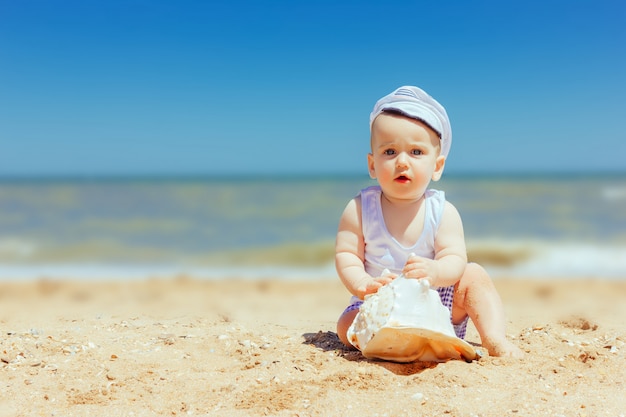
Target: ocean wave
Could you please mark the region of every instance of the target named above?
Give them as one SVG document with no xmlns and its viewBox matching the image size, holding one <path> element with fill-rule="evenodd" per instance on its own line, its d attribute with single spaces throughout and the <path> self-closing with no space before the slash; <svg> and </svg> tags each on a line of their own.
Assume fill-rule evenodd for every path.
<svg viewBox="0 0 626 417">
<path fill-rule="evenodd" d="M 607 186 L 602 188 L 602 197 L 606 200 L 610 201 L 619 200 L 626 200 L 626 186 Z"/>
<path fill-rule="evenodd" d="M 568 243 L 556 244 L 542 242 L 533 244 L 530 250 L 531 255 L 509 266 L 487 264 L 486 267 L 493 276 L 519 277 L 560 278 L 562 279 L 575 278 L 595 278 L 626 279 L 626 246 L 618 246 Z"/>
<path fill-rule="evenodd" d="M 313 242 L 216 252 L 199 258 L 153 259 L 148 262 L 138 260 L 134 262 L 96 261 L 83 259 L 27 262 L 22 259 L 9 262 L 5 259 L 0 262 L 0 279 L 72 278 L 79 279 L 131 279 L 185 276 L 203 279 L 285 279 L 289 280 L 308 279 L 337 279 L 333 263 L 334 249 L 332 242 Z M 568 279 L 591 278 L 626 279 L 626 245 L 607 245 L 567 242 L 480 240 L 468 243 L 468 260 L 482 264 L 494 278 L 563 278 Z"/>
</svg>

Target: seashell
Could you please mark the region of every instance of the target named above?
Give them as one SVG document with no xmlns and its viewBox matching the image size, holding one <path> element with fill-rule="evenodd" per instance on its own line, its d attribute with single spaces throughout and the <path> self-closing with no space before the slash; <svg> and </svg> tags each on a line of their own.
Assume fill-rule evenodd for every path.
<svg viewBox="0 0 626 417">
<path fill-rule="evenodd" d="M 456 336 L 450 320 L 450 312 L 441 302 L 439 294 L 435 290 L 431 289 L 427 280 L 408 279 L 401 275 L 387 285 L 379 289 L 377 293 L 367 295 L 347 333 L 348 339 L 366 358 L 387 360 L 397 362 L 432 361 L 440 362 L 450 359 L 463 359 L 469 362 L 477 358 L 476 350 L 469 344 Z"/>
</svg>

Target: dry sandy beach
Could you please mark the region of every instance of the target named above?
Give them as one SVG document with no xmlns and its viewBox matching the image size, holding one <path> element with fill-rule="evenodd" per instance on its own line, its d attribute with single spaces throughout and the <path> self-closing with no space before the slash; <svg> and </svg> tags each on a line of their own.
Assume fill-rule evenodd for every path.
<svg viewBox="0 0 626 417">
<path fill-rule="evenodd" d="M 626 281 L 582 280 L 556 281 L 496 279 L 496 284 L 505 303 L 510 337 L 527 353 L 523 361 L 486 357 L 472 363 L 461 362 L 398 364 L 365 360 L 359 353 L 342 348 L 334 332 L 335 321 L 348 299 L 348 294 L 337 280 L 328 278 L 318 282 L 252 281 L 228 279 L 220 281 L 197 280 L 180 277 L 167 280 L 117 281 L 94 283 L 51 280 L 0 283 L 0 416 L 177 416 L 186 415 L 239 416 L 626 416 Z M 480 342 L 470 324 L 468 342 Z"/>
</svg>

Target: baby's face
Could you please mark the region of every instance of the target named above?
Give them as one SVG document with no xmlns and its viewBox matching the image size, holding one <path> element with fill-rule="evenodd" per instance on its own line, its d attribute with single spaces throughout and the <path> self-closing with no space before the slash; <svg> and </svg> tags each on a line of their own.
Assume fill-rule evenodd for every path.
<svg viewBox="0 0 626 417">
<path fill-rule="evenodd" d="M 418 199 L 422 197 L 431 180 L 439 180 L 445 163 L 445 157 L 440 155 L 440 141 L 438 135 L 430 128 L 422 122 L 399 115 L 383 113 L 377 117 L 372 126 L 371 137 L 372 153 L 368 155 L 368 163 L 370 175 L 378 181 L 383 191 L 388 198 L 407 199 Z"/>
</svg>

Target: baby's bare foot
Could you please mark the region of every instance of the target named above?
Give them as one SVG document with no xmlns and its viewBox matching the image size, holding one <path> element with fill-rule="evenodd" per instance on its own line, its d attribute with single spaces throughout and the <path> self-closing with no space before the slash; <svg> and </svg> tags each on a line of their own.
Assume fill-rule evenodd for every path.
<svg viewBox="0 0 626 417">
<path fill-rule="evenodd" d="M 487 349 L 490 356 L 505 357 L 520 359 L 524 356 L 523 352 L 516 346 L 512 343 L 506 339 L 500 340 L 492 340 L 484 341 L 483 346 Z"/>
</svg>

